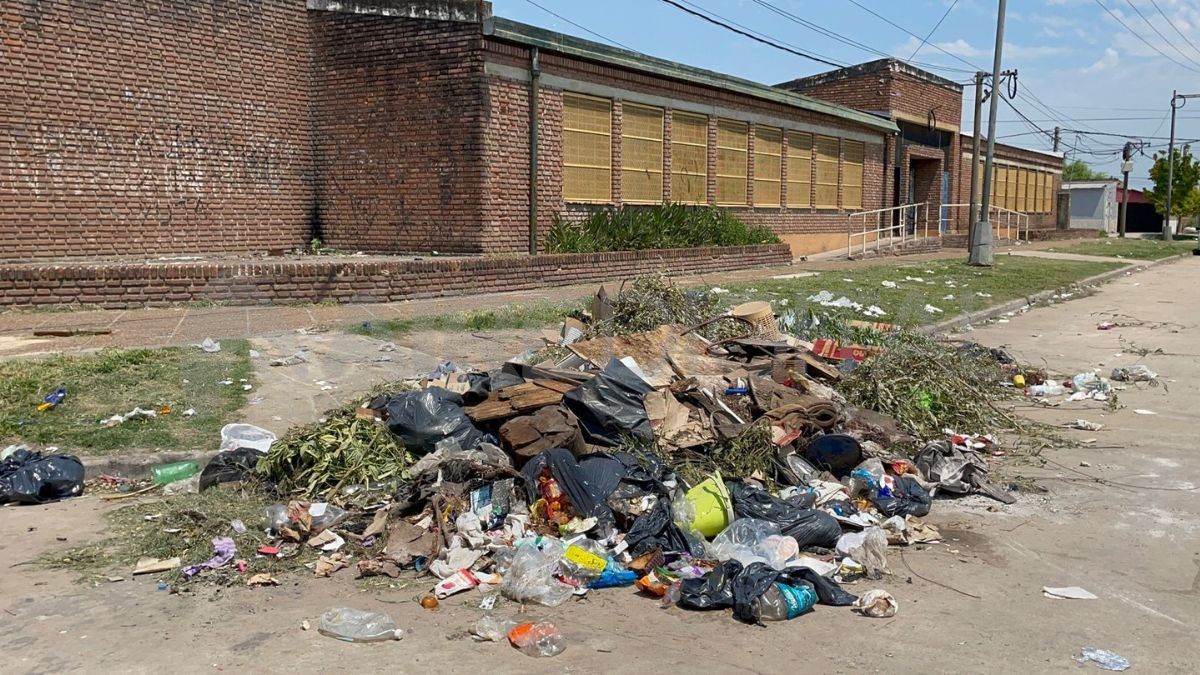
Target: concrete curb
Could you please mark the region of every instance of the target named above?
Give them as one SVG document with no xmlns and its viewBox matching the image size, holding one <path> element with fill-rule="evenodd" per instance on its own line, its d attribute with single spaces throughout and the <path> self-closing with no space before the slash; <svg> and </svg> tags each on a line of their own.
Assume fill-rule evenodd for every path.
<svg viewBox="0 0 1200 675">
<path fill-rule="evenodd" d="M 134 479 L 142 479 L 149 478 L 152 467 L 157 465 L 175 462 L 194 461 L 203 469 L 211 458 L 216 455 L 216 451 L 166 451 L 160 452 L 135 453 L 97 456 L 77 455 L 85 467 L 85 479 L 92 479 L 102 475 L 117 476 Z"/>
<path fill-rule="evenodd" d="M 923 327 L 920 331 L 930 334 L 948 332 L 969 324 L 984 322 L 1031 305 L 1038 305 L 1065 289 L 1061 288 L 1042 291 L 1022 299 L 1018 299 L 972 313 L 965 313 L 930 326 Z M 1096 286 L 1133 272 L 1141 272 L 1160 265 L 1175 262 L 1186 257 L 1192 257 L 1192 253 L 1180 254 L 1157 260 L 1132 264 L 1078 281 L 1065 288 Z"/>
</svg>

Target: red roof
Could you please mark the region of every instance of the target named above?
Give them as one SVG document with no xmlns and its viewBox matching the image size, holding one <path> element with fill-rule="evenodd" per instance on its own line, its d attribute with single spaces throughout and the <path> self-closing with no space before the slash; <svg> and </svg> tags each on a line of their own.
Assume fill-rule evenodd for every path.
<svg viewBox="0 0 1200 675">
<path fill-rule="evenodd" d="M 1143 190 L 1133 189 L 1129 189 L 1129 203 L 1133 204 L 1138 203 L 1151 203 L 1149 199 L 1145 197 Z M 1118 185 L 1116 189 L 1116 199 L 1119 204 L 1123 201 L 1123 188 Z"/>
</svg>

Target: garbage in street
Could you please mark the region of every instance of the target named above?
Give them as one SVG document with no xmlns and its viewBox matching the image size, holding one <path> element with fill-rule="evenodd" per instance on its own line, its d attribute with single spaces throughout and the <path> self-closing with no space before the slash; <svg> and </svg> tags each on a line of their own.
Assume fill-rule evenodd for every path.
<svg viewBox="0 0 1200 675">
<path fill-rule="evenodd" d="M 221 345 L 219 341 L 216 341 L 209 337 L 206 337 L 203 341 L 195 346 L 207 353 L 216 353 L 221 351 Z"/>
<path fill-rule="evenodd" d="M 59 387 L 58 389 L 46 395 L 41 403 L 36 408 L 38 412 L 46 412 L 54 409 L 64 401 L 67 395 L 67 391 L 66 387 Z"/>
<path fill-rule="evenodd" d="M 1089 662 L 1095 663 L 1102 670 L 1121 672 L 1127 670 L 1131 667 L 1131 662 L 1127 659 L 1113 652 L 1107 650 L 1091 647 L 1084 647 L 1081 651 L 1081 655 L 1073 659 L 1083 666 Z"/>
<path fill-rule="evenodd" d="M 244 423 L 224 426 L 217 454 L 202 469 L 194 462 L 154 467 L 154 484 L 185 492 L 172 499 L 211 505 L 227 493 L 230 510 L 210 513 L 182 508 L 136 525 L 155 544 L 149 566 L 177 584 L 275 585 L 290 571 L 314 577 L 353 576 L 376 582 L 415 578 L 415 601 L 430 610 L 466 604 L 487 613 L 473 622 L 475 635 L 539 657 L 559 655 L 567 645 L 560 627 L 525 615 L 507 619 L 504 605 L 556 607 L 594 593 L 620 593 L 689 611 L 728 609 L 743 623 L 812 621 L 829 607 L 851 608 L 866 617 L 894 617 L 899 600 L 884 590 L 850 593 L 853 584 L 890 575 L 889 547 L 927 545 L 942 540 L 938 529 L 922 521 L 947 497 L 978 493 L 1009 505 L 1016 494 L 989 478 L 1002 433 L 1029 439 L 1049 438 L 1054 430 L 1010 416 L 1000 405 L 1025 393 L 1011 385 L 1017 374 L 1043 385 L 1006 353 L 970 343 L 949 343 L 887 324 L 817 315 L 825 295 L 779 322 L 768 303 L 747 303 L 721 313 L 706 294 L 681 291 L 660 279 L 642 279 L 618 292 L 599 291 L 589 312 L 577 312 L 557 332 L 548 330 L 544 345 L 487 372 L 448 362 L 378 390 L 282 436 Z M 357 642 L 398 639 L 400 631 L 387 615 L 338 607 L 320 618 L 321 634 Z M 1102 392 L 1094 373 L 1077 388 Z"/>
<path fill-rule="evenodd" d="M 1080 587 L 1073 586 L 1071 587 L 1043 587 L 1043 595 L 1048 598 L 1057 599 L 1092 600 L 1098 599 L 1098 597 L 1090 592 Z"/>
</svg>

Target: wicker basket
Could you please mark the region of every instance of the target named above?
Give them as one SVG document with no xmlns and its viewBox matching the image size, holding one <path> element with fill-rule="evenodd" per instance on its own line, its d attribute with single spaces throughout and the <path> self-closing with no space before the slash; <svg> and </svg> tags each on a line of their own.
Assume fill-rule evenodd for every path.
<svg viewBox="0 0 1200 675">
<path fill-rule="evenodd" d="M 738 305 L 731 310 L 731 315 L 745 320 L 752 324 L 756 335 L 769 339 L 780 339 L 781 335 L 775 318 L 770 303 L 763 301 L 755 301 Z"/>
</svg>

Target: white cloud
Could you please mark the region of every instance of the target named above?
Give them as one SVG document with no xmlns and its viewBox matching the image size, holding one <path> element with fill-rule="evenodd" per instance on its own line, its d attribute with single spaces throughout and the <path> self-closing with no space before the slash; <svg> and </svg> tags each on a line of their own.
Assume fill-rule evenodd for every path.
<svg viewBox="0 0 1200 675">
<path fill-rule="evenodd" d="M 1068 54 L 1072 52 L 1071 48 L 1064 46 L 1041 45 L 1031 46 L 1006 42 L 1004 48 L 1004 56 L 1006 61 L 1010 59 L 1019 60 L 1031 60 Z M 944 54 L 948 53 L 960 57 L 967 58 L 992 57 L 991 45 L 984 47 L 975 47 L 962 38 L 951 41 L 934 42 L 935 48 Z M 915 38 L 910 38 L 908 42 L 896 49 L 895 53 L 911 53 L 920 42 Z"/>
<path fill-rule="evenodd" d="M 1110 47 L 1105 49 L 1104 55 L 1099 59 L 1090 65 L 1082 69 L 1081 72 L 1087 74 L 1098 73 L 1116 68 L 1120 63 L 1120 57 L 1118 51 Z"/>
</svg>

